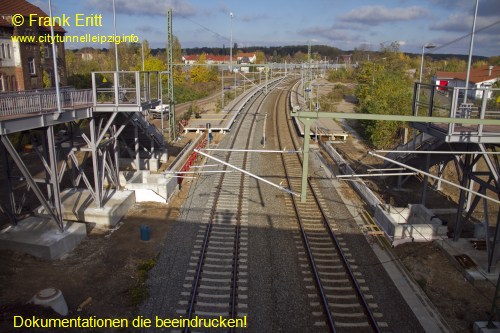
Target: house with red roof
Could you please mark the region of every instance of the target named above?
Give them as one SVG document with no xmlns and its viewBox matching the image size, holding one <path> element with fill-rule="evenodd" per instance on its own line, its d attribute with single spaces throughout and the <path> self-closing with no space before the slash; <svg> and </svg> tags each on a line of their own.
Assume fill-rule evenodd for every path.
<svg viewBox="0 0 500 333">
<path fill-rule="evenodd" d="M 228 64 L 229 62 L 230 57 L 228 56 L 223 56 L 206 54 L 206 64 Z M 182 57 L 182 59 L 186 65 L 192 65 L 198 62 L 200 56 L 198 55 L 186 55 Z M 237 62 L 237 57 L 233 57 L 232 61 L 236 64 Z"/>
<path fill-rule="evenodd" d="M 248 64 L 255 63 L 256 59 L 256 53 L 246 53 L 238 52 L 237 56 L 233 56 L 232 61 L 235 64 Z M 217 55 L 206 54 L 206 64 L 228 64 L 230 57 L 225 55 L 221 56 Z M 193 65 L 198 61 L 199 55 L 186 55 L 182 57 L 182 59 L 186 65 Z"/>
<path fill-rule="evenodd" d="M 50 27 L 44 26 L 39 26 L 37 21 L 31 23 L 29 19 L 30 14 L 35 14 L 39 17 L 49 17 L 46 13 L 38 7 L 24 0 L 0 0 L 0 91 L 5 92 L 37 89 L 44 88 L 44 75 L 52 87 L 55 85 L 52 49 L 52 45 L 46 36 L 50 35 Z M 65 50 L 64 43 L 56 43 L 58 70 L 59 79 L 62 85 L 66 84 Z M 13 14 L 21 14 L 25 18 L 24 22 L 20 27 L 12 23 Z M 54 35 L 64 36 L 66 31 L 60 26 L 54 25 Z M 32 40 L 23 42 L 13 40 L 12 36 L 32 36 Z"/>
<path fill-rule="evenodd" d="M 469 97 L 478 99 L 482 98 L 483 90 L 474 90 L 472 89 L 490 88 L 497 82 L 500 80 L 500 66 L 485 65 L 477 68 L 471 69 L 469 75 L 469 80 L 468 89 L 469 87 L 468 95 Z M 440 86 L 440 90 L 447 89 L 444 87 L 461 87 L 465 88 L 466 77 L 467 73 L 465 72 L 450 72 L 438 71 L 433 78 L 435 84 Z M 487 97 L 491 99 L 491 91 Z"/>
<path fill-rule="evenodd" d="M 243 64 L 254 64 L 256 61 L 256 54 L 252 52 L 247 53 L 239 52 L 238 51 L 237 58 L 238 63 Z"/>
</svg>

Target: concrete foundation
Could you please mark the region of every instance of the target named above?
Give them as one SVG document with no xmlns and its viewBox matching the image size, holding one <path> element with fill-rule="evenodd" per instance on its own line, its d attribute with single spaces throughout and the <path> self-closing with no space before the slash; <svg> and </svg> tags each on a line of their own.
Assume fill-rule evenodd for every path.
<svg viewBox="0 0 500 333">
<path fill-rule="evenodd" d="M 487 267 L 488 269 L 487 255 L 485 250 L 476 250 L 471 242 L 474 239 L 461 238 L 455 242 L 451 239 L 445 239 L 437 241 L 436 242 L 444 251 L 448 256 L 450 260 L 459 270 L 463 272 L 465 278 L 473 284 L 486 282 L 487 283 L 496 285 L 500 272 L 500 263 L 499 261 L 489 273 Z M 455 256 L 463 255 L 467 255 L 477 266 L 465 269 L 457 260 Z"/>
<path fill-rule="evenodd" d="M 110 228 L 114 227 L 128 211 L 131 206 L 136 203 L 134 191 L 114 191 L 105 202 L 102 208 L 97 207 L 90 193 L 87 189 L 66 189 L 61 193 L 61 197 L 64 220 L 95 223 L 99 226 Z M 40 214 L 44 214 L 44 207 L 39 207 L 36 211 Z"/>
<path fill-rule="evenodd" d="M 142 171 L 130 172 L 126 171 L 124 172 L 120 172 L 120 184 L 128 190 L 135 191 L 137 202 L 152 201 L 166 203 L 171 195 L 177 190 L 177 178 L 176 178 L 162 174 L 154 174 L 148 171 Z"/>
<path fill-rule="evenodd" d="M 139 162 L 139 166 L 138 168 L 136 164 L 137 164 L 135 159 L 125 158 L 120 158 L 119 161 L 120 168 L 130 168 L 136 170 L 147 170 L 155 172 L 159 170 L 160 166 L 160 158 L 156 158 L 148 159 L 141 158 Z"/>
<path fill-rule="evenodd" d="M 488 322 L 484 321 L 480 321 L 482 322 L 475 322 L 473 328 L 473 332 L 476 333 L 500 333 L 500 322 L 493 322 L 494 326 L 497 326 L 494 328 L 488 328 L 487 326 Z"/>
<path fill-rule="evenodd" d="M 375 218 L 379 224 L 387 232 L 389 236 L 393 237 L 393 246 L 409 241 L 431 241 L 437 239 L 447 238 L 447 226 L 443 225 L 442 221 L 434 215 L 434 213 L 422 205 L 417 204 L 406 207 L 399 207 L 385 206 L 381 209 L 377 209 L 375 213 Z"/>
<path fill-rule="evenodd" d="M 61 233 L 56 223 L 52 220 L 48 218 L 38 217 L 29 217 L 22 220 L 14 227 L 8 227 L 0 231 L 0 248 L 29 254 L 44 259 L 56 259 L 60 258 L 74 249 L 86 236 L 86 227 L 84 223 L 68 222 L 65 231 Z"/>
</svg>

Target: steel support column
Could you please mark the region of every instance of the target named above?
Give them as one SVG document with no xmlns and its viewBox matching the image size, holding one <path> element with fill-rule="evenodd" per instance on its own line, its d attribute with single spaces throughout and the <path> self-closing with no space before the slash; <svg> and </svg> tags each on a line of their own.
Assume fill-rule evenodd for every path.
<svg viewBox="0 0 500 333">
<path fill-rule="evenodd" d="M 2 159 L 4 167 L 4 177 L 6 184 L 6 190 L 8 195 L 9 203 L 9 207 L 2 206 L 12 225 L 17 225 L 17 219 L 15 215 L 16 209 L 15 199 L 13 191 L 10 166 L 7 151 L 4 145 L 0 141 L 0 148 L 2 156 Z"/>
<path fill-rule="evenodd" d="M 115 161 L 114 162 L 114 167 L 116 174 L 116 179 L 117 183 L 116 186 L 118 190 L 119 190 L 121 186 L 120 182 L 119 171 L 119 158 L 120 154 L 119 150 L 118 133 L 116 124 L 113 124 L 112 130 L 112 134 L 114 138 L 113 148 Z"/>
<path fill-rule="evenodd" d="M 428 175 L 424 175 L 423 186 L 422 196 L 421 200 L 421 204 L 425 206 L 426 204 L 427 195 L 427 191 L 429 186 L 428 181 L 429 181 L 429 177 Z M 430 163 L 430 154 L 426 154 L 426 158 L 425 171 L 427 173 L 429 173 Z"/>
<path fill-rule="evenodd" d="M 496 225 L 494 230 L 493 240 L 492 238 L 491 243 L 488 250 L 488 271 L 490 272 L 491 268 L 495 268 L 493 267 L 497 264 L 496 263 L 500 258 L 500 212 L 498 212 L 497 217 Z M 490 237 L 488 232 L 487 234 L 489 238 Z M 489 239 L 486 241 L 488 242 L 491 240 Z"/>
<path fill-rule="evenodd" d="M 96 121 L 94 117 L 90 119 L 89 127 L 90 129 L 90 139 L 89 148 L 91 149 L 92 157 L 92 163 L 94 179 L 94 186 L 95 200 L 97 207 L 102 208 L 103 205 L 102 200 L 102 187 L 100 169 L 100 156 L 98 146 L 96 127 Z"/>
<path fill-rule="evenodd" d="M 177 137 L 176 124 L 175 106 L 174 89 L 174 78 L 173 55 L 173 45 L 174 43 L 172 27 L 173 25 L 172 14 L 172 10 L 173 9 L 169 8 L 167 14 L 167 26 L 168 30 L 167 37 L 167 64 L 169 73 L 168 76 L 168 90 L 169 116 L 170 138 L 174 143 Z M 161 135 L 164 136 L 164 133 Z"/>
<path fill-rule="evenodd" d="M 11 142 L 6 135 L 2 135 L 1 140 L 5 148 L 22 174 L 38 199 L 46 211 L 54 220 L 58 225 L 61 228 L 63 225 L 62 217 L 57 215 L 52 203 L 46 199 L 43 193 L 29 171 L 14 147 Z"/>
<path fill-rule="evenodd" d="M 465 222 L 463 214 L 465 206 L 466 195 L 466 191 L 461 189 L 459 197 L 457 215 L 456 214 L 454 233 L 453 240 L 457 242 L 463 229 L 463 227 Z M 469 170 L 471 162 L 471 155 L 466 154 L 468 155 L 464 155 L 464 163 L 461 163 L 462 179 L 461 177 L 460 185 L 464 188 L 468 188 L 469 182 L 470 184 Z"/>
<path fill-rule="evenodd" d="M 309 155 L 310 137 L 310 132 L 311 124 L 314 120 L 307 118 L 303 118 L 299 120 L 304 124 L 303 160 L 302 176 L 301 191 L 301 202 L 304 203 L 306 202 L 307 192 L 307 187 L 308 183 L 307 181 L 308 173 Z"/>
<path fill-rule="evenodd" d="M 134 147 L 136 166 L 136 170 L 139 171 L 140 169 L 140 148 L 139 137 L 138 128 L 137 124 L 134 124 Z"/>
<path fill-rule="evenodd" d="M 60 179 L 58 169 L 58 160 L 56 156 L 54 129 L 53 125 L 46 128 L 46 134 L 48 146 L 49 163 L 50 169 L 50 178 L 52 197 L 52 201 L 54 205 L 55 215 L 59 217 L 56 221 L 62 233 L 64 230 L 64 225 L 62 217 L 62 206 L 60 192 Z"/>
</svg>

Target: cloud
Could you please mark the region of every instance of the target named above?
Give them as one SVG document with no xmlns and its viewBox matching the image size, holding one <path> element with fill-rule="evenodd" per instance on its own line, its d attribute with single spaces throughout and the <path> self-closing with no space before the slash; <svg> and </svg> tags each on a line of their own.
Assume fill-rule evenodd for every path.
<svg viewBox="0 0 500 333">
<path fill-rule="evenodd" d="M 312 36 L 317 37 L 324 38 L 331 41 L 346 41 L 355 42 L 359 41 L 359 37 L 353 35 L 347 30 L 342 29 L 338 29 L 334 27 L 329 28 L 319 27 L 312 27 L 305 29 L 299 30 L 298 33 L 305 36 Z"/>
<path fill-rule="evenodd" d="M 475 7 L 475 2 L 470 0 L 429 0 L 432 5 L 442 7 L 442 8 L 453 9 L 457 12 L 467 13 L 473 15 Z M 500 8 L 498 0 L 481 0 L 478 5 L 478 16 L 495 16 L 500 17 Z"/>
<path fill-rule="evenodd" d="M 355 22 L 366 25 L 378 25 L 382 23 L 400 21 L 407 21 L 421 18 L 429 15 L 428 11 L 422 7 L 414 6 L 406 8 L 390 8 L 382 6 L 364 6 L 343 15 L 339 18 L 343 22 Z"/>
<path fill-rule="evenodd" d="M 268 19 L 270 17 L 266 14 L 259 14 L 255 15 L 246 15 L 239 17 L 240 20 L 247 23 Z"/>
<path fill-rule="evenodd" d="M 460 53 L 464 54 L 468 53 L 468 49 L 470 41 L 470 35 L 472 26 L 473 18 L 472 14 L 452 14 L 446 19 L 431 26 L 430 30 L 450 33 L 443 36 L 436 34 L 437 38 L 433 39 L 433 42 L 438 45 L 437 52 L 450 53 Z M 495 55 L 499 55 L 500 45 L 500 41 L 498 37 L 500 34 L 500 18 L 494 16 L 484 17 L 477 17 L 474 41 L 474 52 L 480 52 L 477 54 L 488 56 Z M 444 46 L 441 50 L 440 46 Z"/>
<path fill-rule="evenodd" d="M 137 15 L 145 15 L 152 16 L 165 15 L 168 8 L 172 8 L 174 15 L 177 14 L 184 16 L 193 16 L 196 12 L 195 8 L 186 1 L 182 0 L 166 0 L 168 1 L 160 0 L 120 0 L 115 3 L 116 12 L 120 14 Z M 94 0 L 87 0 L 86 5 L 87 9 L 112 11 L 112 1 Z"/>
<path fill-rule="evenodd" d="M 162 32 L 160 30 L 149 25 L 141 25 L 137 27 L 137 31 L 144 34 L 161 34 Z"/>
<path fill-rule="evenodd" d="M 462 33 L 466 34 L 471 32 L 472 24 L 473 20 L 473 16 L 468 14 L 452 14 L 445 20 L 441 22 L 431 25 L 430 30 L 438 31 L 455 32 Z M 489 17 L 478 17 L 476 21 L 476 31 L 482 34 L 494 35 L 498 35 L 500 32 L 500 18 L 491 16 Z M 492 25 L 491 27 L 484 30 L 480 29 Z"/>
</svg>

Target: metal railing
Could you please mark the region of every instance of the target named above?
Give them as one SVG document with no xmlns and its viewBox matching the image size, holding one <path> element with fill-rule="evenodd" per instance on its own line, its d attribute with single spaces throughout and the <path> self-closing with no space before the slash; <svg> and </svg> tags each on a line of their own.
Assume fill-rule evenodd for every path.
<svg viewBox="0 0 500 333">
<path fill-rule="evenodd" d="M 0 98 L 0 117 L 40 113 L 45 113 L 53 111 L 57 111 L 57 95 L 55 90 L 50 90 L 46 91 L 36 91 L 29 93 L 1 95 Z M 89 90 L 64 90 L 60 92 L 61 106 L 63 110 L 71 110 L 91 106 L 93 102 L 92 90 L 88 89 Z"/>
<path fill-rule="evenodd" d="M 471 119 L 500 119 L 500 104 L 496 102 L 496 96 L 500 94 L 500 89 L 496 88 L 472 88 L 452 87 L 428 84 L 416 83 L 414 90 L 413 115 L 418 116 L 424 116 Z M 459 123 L 430 123 L 429 126 L 446 132 L 449 134 L 461 134 L 466 132 L 470 134 L 481 136 L 481 135 L 500 136 L 500 128 L 482 125 L 467 125 Z"/>
<path fill-rule="evenodd" d="M 161 96 L 160 85 L 160 72 L 141 72 L 137 71 L 133 72 L 125 71 L 120 72 L 92 72 L 92 81 L 95 99 L 95 105 L 113 105 L 118 106 L 122 105 L 129 106 L 138 106 L 160 100 Z"/>
</svg>

